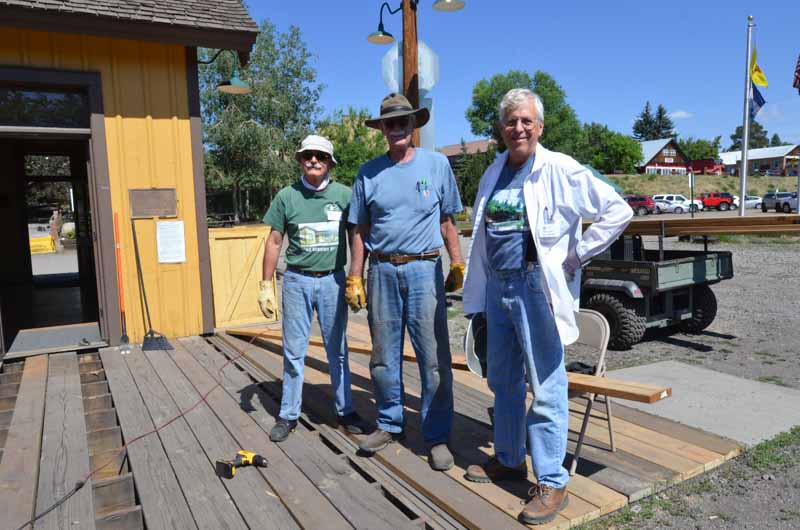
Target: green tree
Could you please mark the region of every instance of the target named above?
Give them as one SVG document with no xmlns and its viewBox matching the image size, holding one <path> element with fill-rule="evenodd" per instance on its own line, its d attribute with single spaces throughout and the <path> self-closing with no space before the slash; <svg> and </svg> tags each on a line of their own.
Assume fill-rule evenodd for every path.
<svg viewBox="0 0 800 530">
<path fill-rule="evenodd" d="M 678 143 L 681 149 L 690 160 L 710 159 L 716 159 L 721 149 L 721 136 L 716 136 L 713 141 L 698 138 L 688 137 L 684 139 L 679 139 Z"/>
<path fill-rule="evenodd" d="M 778 133 L 774 133 L 771 138 L 770 141 L 770 146 L 778 146 L 787 145 L 781 139 Z"/>
<path fill-rule="evenodd" d="M 286 33 L 278 32 L 270 22 L 263 21 L 248 64 L 240 70 L 240 76 L 253 87 L 250 95 L 228 95 L 216 90 L 216 85 L 233 71 L 231 54 L 224 53 L 212 64 L 200 67 L 201 104 L 206 152 L 206 183 L 210 189 L 222 189 L 231 191 L 236 218 L 261 215 L 278 189 L 295 179 L 299 173 L 294 154 L 303 137 L 310 132 L 319 114 L 318 102 L 323 85 L 317 82 L 317 73 L 311 63 L 312 55 L 301 37 L 300 30 L 292 25 Z M 215 50 L 200 50 L 200 59 L 209 58 Z"/>
<path fill-rule="evenodd" d="M 333 175 L 339 182 L 351 186 L 361 165 L 369 160 L 384 154 L 388 148 L 381 132 L 367 127 L 364 122 L 371 117 L 368 109 L 356 109 L 349 107 L 346 114 L 340 110 L 318 124 L 317 130 L 319 134 L 328 138 L 334 145 L 335 157 L 338 163 L 333 170 Z"/>
<path fill-rule="evenodd" d="M 770 145 L 768 134 L 761 124 L 754 120 L 751 120 L 750 124 L 749 145 L 749 149 L 753 149 L 767 147 Z M 741 150 L 742 148 L 742 138 L 743 128 L 741 125 L 736 127 L 735 132 L 730 137 L 732 144 L 729 148 L 728 151 Z"/>
<path fill-rule="evenodd" d="M 496 157 L 497 151 L 497 146 L 491 143 L 485 152 L 467 153 L 466 146 L 462 138 L 461 145 L 461 153 L 454 165 L 454 173 L 456 177 L 462 202 L 466 206 L 472 206 L 475 200 L 480 179 L 486 170 Z"/>
<path fill-rule="evenodd" d="M 566 101 L 566 94 L 562 87 L 548 74 L 542 71 L 536 71 L 532 77 L 526 72 L 512 70 L 505 74 L 497 74 L 488 80 L 484 79 L 477 82 L 473 89 L 472 103 L 465 113 L 473 134 L 484 137 L 492 137 L 497 141 L 499 150 L 505 150 L 499 128 L 500 119 L 498 106 L 503 96 L 512 88 L 527 88 L 537 93 L 541 98 L 544 108 L 544 131 L 539 141 L 549 149 L 572 155 L 576 154 L 581 143 L 582 128 L 574 110 Z"/>
<path fill-rule="evenodd" d="M 591 165 L 603 173 L 612 173 L 616 170 L 626 173 L 634 173 L 642 160 L 642 152 L 640 143 L 628 136 L 611 130 L 607 126 L 597 123 L 583 124 L 582 142 L 577 158 L 580 162 Z"/>
<path fill-rule="evenodd" d="M 656 136 L 658 137 L 653 139 L 669 138 L 668 137 L 674 138 L 677 136 L 674 130 L 674 124 L 665 107 L 661 103 L 657 108 L 654 120 L 654 128 Z"/>
<path fill-rule="evenodd" d="M 639 141 L 645 141 L 659 139 L 657 135 L 655 123 L 655 118 L 652 112 L 650 102 L 647 101 L 643 110 L 634 122 L 633 127 L 633 137 Z"/>
</svg>

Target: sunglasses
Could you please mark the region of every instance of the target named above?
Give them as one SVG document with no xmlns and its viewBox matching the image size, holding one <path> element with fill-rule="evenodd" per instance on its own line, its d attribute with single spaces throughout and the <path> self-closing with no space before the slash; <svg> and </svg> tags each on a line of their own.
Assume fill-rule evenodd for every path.
<svg viewBox="0 0 800 530">
<path fill-rule="evenodd" d="M 328 162 L 330 159 L 330 155 L 327 153 L 319 151 L 302 151 L 300 154 L 300 158 L 305 161 L 309 161 L 313 158 L 320 162 Z"/>
<path fill-rule="evenodd" d="M 390 130 L 397 127 L 402 128 L 406 128 L 409 123 L 409 116 L 401 116 L 403 117 L 386 118 L 383 122 L 386 128 Z"/>
</svg>

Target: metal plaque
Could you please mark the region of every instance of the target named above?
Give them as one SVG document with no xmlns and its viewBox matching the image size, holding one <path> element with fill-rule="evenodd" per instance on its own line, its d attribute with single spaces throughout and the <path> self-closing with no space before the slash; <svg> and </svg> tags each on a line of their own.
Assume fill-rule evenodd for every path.
<svg viewBox="0 0 800 530">
<path fill-rule="evenodd" d="M 129 194 L 131 214 L 131 218 L 177 217 L 177 197 L 175 188 L 151 188 L 147 189 L 130 189 Z"/>
</svg>

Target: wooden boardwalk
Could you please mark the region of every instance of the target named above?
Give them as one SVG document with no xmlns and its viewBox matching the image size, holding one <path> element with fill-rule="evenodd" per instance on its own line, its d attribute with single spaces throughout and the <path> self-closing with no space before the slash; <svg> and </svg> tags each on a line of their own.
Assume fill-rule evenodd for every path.
<svg viewBox="0 0 800 530">
<path fill-rule="evenodd" d="M 112 347 L 96 353 L 61 353 L 8 361 L 0 366 L 0 511 L 3 515 L 1 527 L 15 529 L 73 489 L 77 480 L 86 480 L 85 487 L 37 522 L 35 528 L 166 528 L 430 528 L 435 529 L 522 528 L 516 519 L 530 484 L 473 484 L 463 478 L 465 468 L 492 453 L 490 418 L 491 396 L 483 381 L 462 370 L 455 370 L 455 417 L 452 447 L 457 467 L 444 474 L 429 469 L 419 426 L 419 377 L 415 363 L 405 363 L 404 373 L 407 402 L 407 439 L 368 459 L 357 454 L 357 440 L 336 428 L 324 349 L 311 345 L 305 371 L 304 415 L 288 443 L 274 444 L 267 437 L 279 409 L 282 362 L 278 338 L 254 345 L 231 336 L 173 339 L 174 351 L 143 352 L 136 348 L 125 357 Z M 601 412 L 593 411 L 578 473 L 570 483 L 571 503 L 547 528 L 569 528 L 614 511 L 661 488 L 705 472 L 738 454 L 742 448 L 733 442 L 615 404 L 616 453 L 608 451 L 608 433 Z M 366 353 L 351 353 L 354 406 L 371 421 L 375 415 Z M 216 459 L 232 459 L 240 448 L 257 452 L 268 458 L 269 467 L 241 469 L 231 481 L 218 478 L 213 470 Z M 367 329 L 354 321 L 347 331 L 352 340 L 368 343 Z M 580 428 L 580 402 L 574 402 L 570 429 Z"/>
</svg>

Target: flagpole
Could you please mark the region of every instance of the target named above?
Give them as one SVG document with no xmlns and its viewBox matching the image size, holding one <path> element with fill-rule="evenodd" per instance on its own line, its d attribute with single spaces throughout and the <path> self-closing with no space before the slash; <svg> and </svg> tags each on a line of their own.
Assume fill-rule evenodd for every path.
<svg viewBox="0 0 800 530">
<path fill-rule="evenodd" d="M 752 30 L 755 25 L 753 21 L 753 15 L 748 16 L 746 51 L 746 68 L 744 98 L 743 128 L 742 139 L 742 149 L 740 175 L 740 195 L 739 216 L 745 216 L 745 210 L 746 184 L 748 172 L 748 156 L 749 138 L 750 116 L 750 96 L 751 72 L 750 67 L 752 48 Z"/>
</svg>

